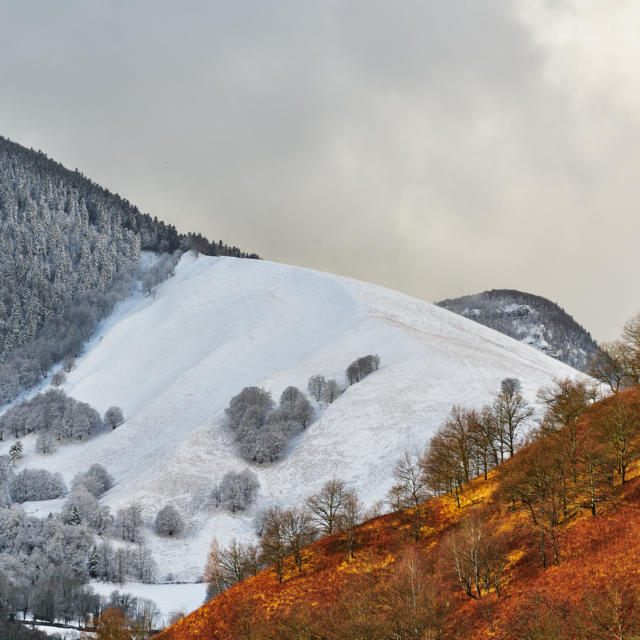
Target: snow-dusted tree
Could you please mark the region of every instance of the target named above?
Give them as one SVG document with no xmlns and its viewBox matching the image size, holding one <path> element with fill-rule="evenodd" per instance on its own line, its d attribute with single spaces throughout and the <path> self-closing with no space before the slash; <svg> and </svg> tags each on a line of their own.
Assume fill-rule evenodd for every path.
<svg viewBox="0 0 640 640">
<path fill-rule="evenodd" d="M 10 491 L 13 501 L 19 503 L 30 501 L 48 500 L 58 498 L 65 494 L 67 490 L 61 474 L 57 473 L 53 474 L 43 469 L 22 469 L 12 480 L 10 486 Z"/>
<path fill-rule="evenodd" d="M 229 428 L 233 431 L 238 430 L 241 426 L 245 427 L 258 428 L 265 424 L 269 414 L 272 410 L 274 406 L 273 400 L 270 393 L 257 387 L 246 387 L 238 394 L 231 399 L 229 406 L 226 410 L 227 421 Z"/>
<path fill-rule="evenodd" d="M 75 368 L 76 364 L 76 359 L 74 355 L 69 352 L 63 359 L 62 367 L 65 373 L 69 373 Z"/>
<path fill-rule="evenodd" d="M 314 399 L 318 402 L 322 399 L 325 392 L 326 386 L 326 379 L 321 375 L 315 375 L 310 377 L 308 383 L 307 387 L 309 392 Z"/>
<path fill-rule="evenodd" d="M 184 530 L 184 522 L 178 510 L 173 505 L 169 504 L 159 510 L 156 516 L 154 526 L 156 533 L 163 536 L 179 536 Z"/>
<path fill-rule="evenodd" d="M 8 456 L 10 464 L 14 466 L 23 458 L 23 443 L 19 440 L 10 447 Z"/>
<path fill-rule="evenodd" d="M 346 371 L 346 375 L 349 385 L 352 385 L 358 382 L 378 369 L 380 364 L 380 358 L 376 355 L 368 355 L 360 358 L 350 364 Z"/>
<path fill-rule="evenodd" d="M 99 414 L 87 404 L 68 397 L 61 389 L 51 389 L 13 405 L 0 416 L 0 431 L 8 430 L 17 438 L 29 433 L 48 432 L 58 441 L 77 439 L 84 439 L 92 435 L 99 427 L 101 423 Z"/>
<path fill-rule="evenodd" d="M 227 472 L 223 478 L 218 488 L 219 501 L 219 505 L 233 513 L 244 510 L 251 505 L 260 486 L 256 476 L 251 470 L 247 469 L 239 473 L 233 472 Z"/>
<path fill-rule="evenodd" d="M 0 456 L 0 509 L 8 507 L 11 505 L 10 484 L 13 477 L 13 471 L 9 462 L 8 456 Z"/>
<path fill-rule="evenodd" d="M 148 584 L 154 582 L 157 567 L 151 553 L 150 549 L 143 544 L 141 544 L 132 549 L 130 555 L 130 568 L 131 576 L 137 581 Z"/>
<path fill-rule="evenodd" d="M 104 419 L 104 423 L 105 425 L 114 429 L 120 425 L 124 422 L 124 416 L 121 408 L 117 406 L 112 406 L 105 412 Z"/>
<path fill-rule="evenodd" d="M 101 464 L 93 463 L 86 472 L 77 474 L 72 481 L 72 487 L 84 486 L 93 496 L 97 498 L 114 486 L 114 479 Z"/>
<path fill-rule="evenodd" d="M 323 395 L 322 400 L 328 404 L 333 403 L 342 392 L 341 388 L 337 381 L 333 379 L 329 379 L 326 383 Z"/>
<path fill-rule="evenodd" d="M 293 422 L 304 430 L 312 420 L 315 412 L 312 406 L 307 398 L 297 387 L 289 386 L 283 392 L 280 398 L 279 411 L 285 420 Z"/>
<path fill-rule="evenodd" d="M 141 529 L 143 524 L 142 511 L 142 507 L 137 503 L 132 503 L 128 506 L 118 510 L 116 518 L 116 527 L 123 540 L 134 542 L 138 542 L 141 538 Z"/>
<path fill-rule="evenodd" d="M 51 385 L 54 387 L 58 387 L 62 385 L 66 380 L 66 376 L 63 370 L 58 370 L 52 377 L 51 381 Z"/>
<path fill-rule="evenodd" d="M 51 436 L 48 432 L 40 432 L 36 440 L 36 451 L 39 453 L 44 455 L 52 453 L 55 451 L 55 445 L 53 440 Z"/>
</svg>

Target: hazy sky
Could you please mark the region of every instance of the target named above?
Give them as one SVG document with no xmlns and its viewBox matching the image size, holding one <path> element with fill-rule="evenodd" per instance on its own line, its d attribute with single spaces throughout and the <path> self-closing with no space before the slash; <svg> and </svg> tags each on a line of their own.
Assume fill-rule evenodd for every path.
<svg viewBox="0 0 640 640">
<path fill-rule="evenodd" d="M 265 258 L 349 275 L 433 300 L 494 288 L 518 288 L 555 300 L 601 340 L 616 338 L 623 322 L 640 308 L 638 292 L 640 221 L 640 5 L 632 0 L 450 0 L 184 1 L 0 1 L 0 134 L 41 150 L 184 230 L 195 230 L 261 254 Z"/>
</svg>

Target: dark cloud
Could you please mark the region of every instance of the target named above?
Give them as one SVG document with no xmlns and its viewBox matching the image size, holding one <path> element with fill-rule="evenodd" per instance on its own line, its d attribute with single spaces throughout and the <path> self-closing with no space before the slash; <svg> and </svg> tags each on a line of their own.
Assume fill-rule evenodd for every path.
<svg viewBox="0 0 640 640">
<path fill-rule="evenodd" d="M 194 229 L 259 252 L 267 258 L 355 276 L 432 300 L 495 287 L 519 288 L 550 297 L 564 306 L 601 339 L 614 337 L 636 304 L 624 280 L 638 274 L 634 252 L 640 225 L 635 215 L 638 127 L 624 91 L 613 91 L 604 74 L 584 76 L 586 48 L 575 47 L 582 32 L 588 43 L 599 17 L 570 21 L 572 3 L 507 3 L 489 0 L 383 2 L 379 0 L 318 2 L 104 2 L 0 3 L 0 119 L 4 135 L 44 150 L 70 167 L 75 167 L 183 230 Z M 570 57 L 564 44 L 569 36 L 579 56 Z"/>
</svg>

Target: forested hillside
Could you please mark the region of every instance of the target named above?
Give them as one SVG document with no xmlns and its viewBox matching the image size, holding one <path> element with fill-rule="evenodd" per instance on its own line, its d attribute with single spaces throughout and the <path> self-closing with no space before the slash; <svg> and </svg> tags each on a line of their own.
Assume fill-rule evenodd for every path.
<svg viewBox="0 0 640 640">
<path fill-rule="evenodd" d="M 559 360 L 582 371 L 586 370 L 587 364 L 597 351 L 597 345 L 587 330 L 580 325 L 560 307 L 546 298 L 514 290 L 497 289 L 463 297 L 439 301 L 438 305 L 503 333 L 515 339 L 530 345 Z"/>
<path fill-rule="evenodd" d="M 127 201 L 97 185 L 77 171 L 70 171 L 44 155 L 0 137 L 0 312 L 0 405 L 12 399 L 21 391 L 37 383 L 53 363 L 67 355 L 76 353 L 95 328 L 97 322 L 111 310 L 115 302 L 130 293 L 136 276 L 137 261 L 142 250 L 166 253 L 192 248 L 207 254 L 255 257 L 220 242 L 212 244 L 200 235 L 180 235 L 174 227 L 142 213 Z"/>
</svg>

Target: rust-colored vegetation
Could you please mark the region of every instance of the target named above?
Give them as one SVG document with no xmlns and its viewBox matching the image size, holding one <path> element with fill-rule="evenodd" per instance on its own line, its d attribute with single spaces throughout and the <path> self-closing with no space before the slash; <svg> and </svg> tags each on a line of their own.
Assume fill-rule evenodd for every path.
<svg viewBox="0 0 640 640">
<path fill-rule="evenodd" d="M 564 381 L 546 396 L 548 415 L 528 444 L 510 459 L 458 489 L 425 501 L 417 537 L 415 520 L 407 509 L 373 519 L 356 529 L 354 556 L 347 561 L 345 534 L 335 534 L 306 546 L 301 572 L 292 558 L 286 559 L 282 583 L 271 568 L 234 585 L 156 637 L 160 640 L 225 639 L 366 639 L 475 638 L 479 639 L 562 638 L 640 638 L 640 476 L 639 453 L 640 392 L 635 387 L 583 408 L 587 402 L 580 389 Z"/>
</svg>

